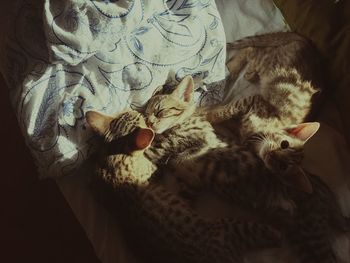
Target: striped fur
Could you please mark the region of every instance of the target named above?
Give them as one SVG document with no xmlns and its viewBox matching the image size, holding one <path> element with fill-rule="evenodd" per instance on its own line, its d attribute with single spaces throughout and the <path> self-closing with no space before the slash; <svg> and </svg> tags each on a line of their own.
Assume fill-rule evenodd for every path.
<svg viewBox="0 0 350 263">
<path fill-rule="evenodd" d="M 248 47 L 277 47 L 288 44 L 292 42 L 299 41 L 303 43 L 308 43 L 307 39 L 296 33 L 292 32 L 277 32 L 273 33 L 269 33 L 261 35 L 247 37 L 236 41 L 232 43 L 228 43 L 227 46 L 228 49 L 240 49 Z"/>
<path fill-rule="evenodd" d="M 196 144 L 204 134 L 209 134 L 215 138 L 215 134 L 209 123 L 199 116 L 194 114 L 182 123 L 174 126 L 156 137 L 154 144 L 147 150 L 146 154 L 150 159 L 164 163 L 169 159 L 177 159 L 180 163 L 164 166 L 162 173 L 171 174 L 180 180 L 180 193 L 193 197 L 204 189 L 210 189 L 223 199 L 250 211 L 255 211 L 261 219 L 269 223 L 274 223 L 285 235 L 286 240 L 295 251 L 303 263 L 310 262 L 334 263 L 334 254 L 331 248 L 332 236 L 332 227 L 343 224 L 344 220 L 334 198 L 333 194 L 323 182 L 313 175 L 309 175 L 314 191 L 309 195 L 284 184 L 281 173 L 269 166 L 257 151 L 249 147 L 237 144 L 237 137 L 221 133 L 227 146 L 213 147 L 189 158 L 180 158 L 185 151 L 191 151 L 191 146 L 195 149 L 205 144 Z M 276 132 L 269 134 L 257 133 L 250 137 L 251 140 L 257 140 L 261 143 L 265 144 L 269 151 L 277 151 L 281 143 L 281 138 L 289 141 L 291 146 L 286 149 L 279 154 L 280 158 L 290 166 L 298 166 L 302 158 L 302 144 L 296 139 L 295 145 L 292 137 L 285 133 L 281 134 Z M 286 79 L 280 77 L 274 80 L 274 85 L 288 87 Z M 265 102 L 257 99 L 252 105 L 261 111 Z M 280 122 L 277 118 L 274 129 L 280 128 Z M 309 94 L 306 88 L 306 94 L 312 95 L 312 89 Z M 293 75 L 287 79 L 294 80 Z M 268 119 L 262 119 L 265 123 Z M 269 122 L 273 123 L 270 117 Z M 300 147 L 296 147 L 299 143 Z"/>
<path fill-rule="evenodd" d="M 230 71 L 232 77 L 237 77 L 238 73 L 246 66 L 247 67 L 245 77 L 247 80 L 256 81 L 265 77 L 276 68 L 295 68 L 304 80 L 312 81 L 313 85 L 319 86 L 321 76 L 319 76 L 320 66 L 320 60 L 317 51 L 309 40 L 298 34 L 293 32 L 275 32 L 277 33 L 272 33 L 247 37 L 232 43 L 228 43 L 227 46 L 229 52 L 236 52 L 234 56 L 227 64 L 227 66 Z"/>
<path fill-rule="evenodd" d="M 295 69 L 286 69 L 278 68 L 271 72 L 267 78 L 261 80 L 261 86 L 254 95 L 248 96 L 241 99 L 235 100 L 226 105 L 213 107 L 208 109 L 204 108 L 198 110 L 201 114 L 205 115 L 207 120 L 215 125 L 225 121 L 229 122 L 234 116 L 235 120 L 231 120 L 234 124 L 239 133 L 240 140 L 245 141 L 252 142 L 261 159 L 265 161 L 266 153 L 272 152 L 279 159 L 292 159 L 296 156 L 296 161 L 300 161 L 302 156 L 296 153 L 302 153 L 302 149 L 304 145 L 305 141 L 289 134 L 287 129 L 296 126 L 304 121 L 311 108 L 311 98 L 316 91 L 308 81 L 303 81 L 298 73 Z M 266 161 L 266 166 L 273 171 L 280 172 L 279 167 L 274 167 L 273 162 Z M 282 146 L 286 140 L 288 145 L 284 150 Z"/>
<path fill-rule="evenodd" d="M 150 262 L 171 262 L 218 263 L 241 262 L 241 257 L 248 249 L 269 246 L 275 244 L 279 239 L 279 233 L 275 230 L 266 225 L 253 222 L 242 222 L 229 219 L 209 219 L 201 217 L 192 210 L 190 206 L 175 194 L 167 190 L 158 184 L 149 181 L 155 168 L 154 164 L 145 157 L 142 150 L 132 151 L 124 141 L 128 139 L 130 143 L 130 134 L 138 127 L 146 127 L 144 120 L 137 112 L 128 112 L 112 119 L 105 130 L 98 132 L 105 135 L 106 146 L 103 148 L 109 148 L 110 143 L 116 148 L 113 154 L 101 153 L 96 175 L 92 181 L 92 186 L 98 198 L 107 209 L 119 220 L 128 236 L 138 237 L 132 240 L 145 253 Z M 96 121 L 93 126 L 97 129 L 96 123 L 105 123 Z M 90 116 L 89 122 L 94 122 Z M 101 117 L 101 114 L 95 116 Z"/>
<path fill-rule="evenodd" d="M 225 147 L 227 144 L 221 141 L 217 136 L 211 124 L 202 116 L 195 114 L 195 105 L 193 101 L 193 80 L 191 76 L 187 76 L 171 93 L 165 94 L 165 90 L 159 90 L 147 103 L 146 108 L 144 113 L 148 126 L 154 129 L 157 134 L 154 141 L 153 146 L 146 151 L 146 155 L 155 163 L 165 163 L 170 160 L 174 162 L 178 162 L 198 157 L 212 149 L 219 147 Z"/>
<path fill-rule="evenodd" d="M 180 178 L 182 187 L 181 191 L 188 196 L 195 196 L 204 189 L 211 190 L 224 200 L 239 206 L 244 209 L 254 212 L 264 221 L 273 224 L 283 233 L 286 240 L 299 257 L 302 263 L 308 263 L 324 262 L 331 263 L 336 262 L 334 253 L 332 249 L 332 243 L 334 235 L 337 231 L 343 232 L 349 230 L 349 222 L 343 217 L 334 195 L 322 180 L 313 174 L 308 174 L 314 190 L 312 194 L 307 194 L 281 182 L 279 175 L 272 174 L 257 155 L 246 147 L 232 144 L 230 147 L 214 150 L 192 161 L 182 162 L 181 165 L 165 168 L 165 173 L 169 173 Z"/>
<path fill-rule="evenodd" d="M 239 131 L 240 139 L 256 142 L 255 147 L 257 152 L 263 160 L 266 152 L 272 151 L 282 159 L 296 157 L 300 160 L 300 155 L 295 154 L 303 148 L 304 141 L 299 140 L 287 133 L 286 129 L 301 123 L 305 121 L 309 115 L 314 95 L 317 91 L 312 83 L 319 83 L 317 74 L 318 68 L 314 49 L 307 39 L 295 33 L 289 32 L 279 32 L 244 38 L 228 45 L 229 51 L 235 52 L 233 57 L 226 63 L 230 73 L 230 79 L 234 82 L 243 71 L 245 80 L 258 86 L 255 93 L 244 96 L 225 105 L 211 108 L 203 108 L 196 110 L 205 116 L 213 125 L 233 118 L 237 119 L 235 128 Z M 281 149 L 282 141 L 288 141 L 289 147 L 285 150 Z M 276 168 L 270 162 L 265 163 L 272 170 Z"/>
<path fill-rule="evenodd" d="M 194 115 L 188 118 L 167 130 L 160 135 L 156 135 L 152 147 L 146 150 L 146 156 L 155 163 L 165 164 L 169 161 L 177 163 L 187 160 L 193 159 L 204 154 L 213 149 L 218 148 L 226 147 L 227 144 L 221 141 L 217 136 L 211 124 L 202 117 Z"/>
</svg>

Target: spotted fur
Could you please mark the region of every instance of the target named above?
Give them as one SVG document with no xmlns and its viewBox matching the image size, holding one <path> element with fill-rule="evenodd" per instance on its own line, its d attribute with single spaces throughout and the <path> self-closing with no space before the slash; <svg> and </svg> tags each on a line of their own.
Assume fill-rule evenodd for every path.
<svg viewBox="0 0 350 263">
<path fill-rule="evenodd" d="M 230 79 L 234 81 L 244 70 L 244 78 L 256 87 L 248 94 L 240 94 L 240 97 L 225 105 L 198 109 L 197 112 L 206 115 L 207 120 L 213 124 L 217 124 L 233 118 L 240 140 L 253 142 L 256 151 L 263 160 L 267 160 L 263 155 L 268 152 L 280 159 L 285 159 L 285 155 L 290 159 L 300 160 L 302 149 L 306 140 L 301 140 L 290 134 L 289 129 L 305 121 L 310 112 L 314 95 L 317 91 L 311 81 L 315 75 L 310 54 L 314 54 L 313 49 L 306 39 L 294 33 L 281 32 L 245 38 L 229 45 L 236 53 L 227 64 L 230 74 Z M 265 162 L 270 169 L 279 171 L 281 167 L 274 167 L 273 162 Z"/>
<path fill-rule="evenodd" d="M 143 118 L 139 113 L 131 111 L 112 118 L 95 113 L 87 112 L 87 119 L 93 129 L 104 137 L 106 144 L 100 156 L 95 176 L 92 182 L 92 186 L 98 198 L 106 207 L 122 224 L 123 228 L 127 230 L 127 236 L 135 233 L 139 237 L 133 240 L 137 242 L 137 247 L 142 247 L 149 258 L 149 262 L 167 262 L 218 263 L 241 262 L 242 255 L 250 248 L 263 247 L 275 244 L 279 237 L 279 233 L 275 230 L 266 225 L 253 222 L 241 222 L 230 219 L 220 219 L 216 220 L 204 218 L 195 213 L 190 206 L 175 194 L 168 191 L 160 185 L 149 181 L 155 168 L 154 164 L 143 155 L 146 147 L 141 149 L 134 147 L 134 134 L 140 129 L 147 129 Z"/>
<path fill-rule="evenodd" d="M 182 183 L 180 191 L 187 198 L 196 196 L 204 189 L 212 191 L 224 200 L 249 211 L 253 212 L 264 221 L 273 224 L 283 233 L 286 240 L 299 257 L 301 263 L 312 262 L 324 262 L 331 263 L 336 262 L 334 253 L 332 249 L 332 244 L 335 233 L 349 231 L 349 221 L 343 217 L 334 195 L 321 179 L 314 175 L 308 174 L 314 191 L 310 194 L 299 190 L 292 186 L 284 183 L 279 174 L 273 174 L 266 167 L 262 161 L 255 153 L 245 146 L 231 145 L 230 147 L 213 150 L 193 161 L 182 162 L 180 166 L 166 167 L 164 172 L 179 177 Z"/>
<path fill-rule="evenodd" d="M 178 162 L 195 158 L 217 147 L 225 147 L 226 143 L 222 142 L 216 135 L 213 127 L 203 116 L 195 114 L 195 106 L 193 100 L 194 93 L 193 86 L 193 80 L 191 76 L 186 76 L 172 92 L 167 94 L 164 90 L 159 90 L 147 103 L 146 108 L 144 113 L 148 126 L 155 130 L 157 134 L 153 143 L 153 146 L 146 151 L 146 155 L 153 161 L 157 163 L 165 163 L 169 161 Z"/>
</svg>

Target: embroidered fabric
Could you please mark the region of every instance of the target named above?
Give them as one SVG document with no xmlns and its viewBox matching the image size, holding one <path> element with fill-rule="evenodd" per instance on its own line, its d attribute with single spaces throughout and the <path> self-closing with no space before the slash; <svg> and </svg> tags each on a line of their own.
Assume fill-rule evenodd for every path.
<svg viewBox="0 0 350 263">
<path fill-rule="evenodd" d="M 19 0 L 13 18 L 13 37 L 8 37 L 6 49 L 7 57 L 1 61 L 3 72 L 11 89 L 11 97 L 24 135 L 39 168 L 41 177 L 55 177 L 72 173 L 93 150 L 95 144 L 90 131 L 86 128 L 84 113 L 89 110 L 94 110 L 109 114 L 113 114 L 129 108 L 139 108 L 149 99 L 157 87 L 164 84 L 174 85 L 186 75 L 193 75 L 197 87 L 224 79 L 225 73 L 226 41 L 222 23 L 214 0 L 124 0 L 114 1 L 58 0 L 32 1 Z M 205 93 L 201 91 L 197 98 L 208 97 L 213 93 Z"/>
</svg>

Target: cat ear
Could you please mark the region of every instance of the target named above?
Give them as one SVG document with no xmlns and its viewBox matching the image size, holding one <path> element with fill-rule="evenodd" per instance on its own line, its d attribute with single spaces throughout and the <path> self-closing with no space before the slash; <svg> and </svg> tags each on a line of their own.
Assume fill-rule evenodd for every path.
<svg viewBox="0 0 350 263">
<path fill-rule="evenodd" d="M 189 102 L 193 100 L 194 92 L 194 83 L 193 79 L 191 75 L 187 75 L 189 76 L 184 77 L 173 92 L 172 94 L 179 98 L 183 98 L 185 102 Z"/>
<path fill-rule="evenodd" d="M 142 150 L 147 148 L 148 147 L 149 147 L 153 140 L 155 135 L 153 130 L 148 128 L 140 128 L 136 131 L 135 138 L 135 144 L 136 150 Z"/>
<path fill-rule="evenodd" d="M 305 142 L 308 140 L 313 136 L 314 136 L 320 127 L 320 123 L 318 122 L 310 122 L 308 123 L 302 123 L 292 128 L 285 130 L 291 135 L 292 135 Z"/>
<path fill-rule="evenodd" d="M 162 94 L 163 90 L 163 86 L 158 86 L 154 91 L 152 95 L 153 96 L 159 95 Z"/>
<path fill-rule="evenodd" d="M 104 135 L 107 130 L 109 127 L 110 123 L 113 119 L 112 117 L 102 114 L 98 112 L 92 111 L 88 111 L 85 115 L 86 120 L 90 127 L 96 132 L 101 135 Z"/>
<path fill-rule="evenodd" d="M 287 174 L 284 178 L 287 184 L 299 190 L 309 194 L 313 193 L 313 188 L 308 176 L 301 167 L 295 167 L 297 168 L 292 170 L 294 171 Z"/>
</svg>

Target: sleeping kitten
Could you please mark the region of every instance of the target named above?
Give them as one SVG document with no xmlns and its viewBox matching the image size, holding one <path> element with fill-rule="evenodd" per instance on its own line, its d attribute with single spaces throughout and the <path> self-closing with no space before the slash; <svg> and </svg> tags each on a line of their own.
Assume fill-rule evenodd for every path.
<svg viewBox="0 0 350 263">
<path fill-rule="evenodd" d="M 266 225 L 250 222 L 238 222 L 231 219 L 221 219 L 215 220 L 203 218 L 196 214 L 189 205 L 176 195 L 168 191 L 159 184 L 153 184 L 149 181 L 156 167 L 144 156 L 144 152 L 150 145 L 154 137 L 154 132 L 147 127 L 141 114 L 134 111 L 130 111 L 118 115 L 114 117 L 106 116 L 96 112 L 86 112 L 87 121 L 93 130 L 103 137 L 105 141 L 105 145 L 101 153 L 96 172 L 92 185 L 98 198 L 121 223 L 128 236 L 135 232 L 140 237 L 135 240 L 138 246 L 142 247 L 150 258 L 150 262 L 227 263 L 241 262 L 242 254 L 248 249 L 274 245 L 279 239 L 279 233 Z"/>
<path fill-rule="evenodd" d="M 217 137 L 211 124 L 202 116 L 195 114 L 195 104 L 193 99 L 194 95 L 194 84 L 191 76 L 185 77 L 171 93 L 164 94 L 164 90 L 160 90 L 147 102 L 144 113 L 147 125 L 157 133 L 151 148 L 146 151 L 146 155 L 155 163 L 165 163 L 169 160 L 176 162 L 195 158 L 215 148 L 226 147 L 226 143 L 223 142 Z"/>
</svg>

